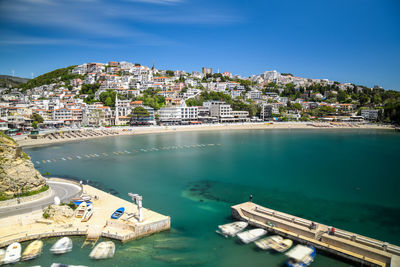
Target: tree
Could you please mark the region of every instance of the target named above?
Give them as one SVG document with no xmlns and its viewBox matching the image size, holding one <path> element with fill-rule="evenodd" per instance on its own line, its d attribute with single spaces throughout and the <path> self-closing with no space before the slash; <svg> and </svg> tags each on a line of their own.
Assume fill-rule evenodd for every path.
<svg viewBox="0 0 400 267">
<path fill-rule="evenodd" d="M 340 90 L 337 95 L 337 99 L 340 103 L 344 103 L 347 99 L 349 97 L 347 93 L 343 90 Z"/>
<path fill-rule="evenodd" d="M 300 103 L 293 103 L 292 105 L 291 103 L 290 109 L 293 110 L 302 110 L 302 107 Z"/>
<path fill-rule="evenodd" d="M 32 123 L 32 127 L 35 129 L 39 128 L 38 127 L 38 122 L 37 121 L 33 121 Z"/>
<path fill-rule="evenodd" d="M 143 107 L 142 106 L 138 106 L 131 112 L 131 116 L 136 120 L 134 121 L 139 121 L 143 120 L 150 115 L 148 111 Z"/>
<path fill-rule="evenodd" d="M 167 76 L 172 76 L 170 77 L 174 76 L 174 72 L 171 70 L 167 70 L 166 73 Z"/>
<path fill-rule="evenodd" d="M 32 118 L 33 122 L 39 123 L 43 123 L 44 120 L 43 117 L 36 113 L 34 113 L 31 115 L 31 120 Z"/>
<path fill-rule="evenodd" d="M 107 90 L 106 92 L 102 92 L 99 97 L 100 101 L 105 105 L 111 107 L 115 107 L 115 101 L 116 95 L 117 93 L 113 90 Z"/>
</svg>

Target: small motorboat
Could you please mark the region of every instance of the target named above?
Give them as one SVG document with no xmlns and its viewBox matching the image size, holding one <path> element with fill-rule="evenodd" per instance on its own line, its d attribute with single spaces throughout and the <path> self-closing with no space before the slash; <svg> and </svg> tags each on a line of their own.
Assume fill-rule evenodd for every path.
<svg viewBox="0 0 400 267">
<path fill-rule="evenodd" d="M 287 266 L 292 267 L 305 267 L 310 265 L 313 261 L 316 255 L 316 251 L 314 247 L 312 246 L 296 245 L 295 247 L 285 254 L 285 255 L 289 257 L 289 259 L 286 263 Z"/>
<path fill-rule="evenodd" d="M 71 200 L 74 202 L 78 202 L 89 201 L 91 200 L 91 196 L 87 195 L 81 195 L 80 197 L 72 198 Z"/>
<path fill-rule="evenodd" d="M 264 229 L 260 228 L 256 228 L 256 229 L 249 230 L 244 232 L 238 233 L 237 236 L 242 243 L 247 244 L 254 241 L 258 240 L 261 237 L 267 234 L 267 231 Z"/>
<path fill-rule="evenodd" d="M 82 202 L 78 207 L 76 211 L 76 218 L 82 218 L 87 208 L 87 204 L 86 202 Z"/>
<path fill-rule="evenodd" d="M 86 222 L 90 219 L 93 214 L 94 210 L 93 211 L 93 206 L 94 205 L 91 204 L 87 205 L 87 207 L 83 216 L 81 222 Z"/>
<path fill-rule="evenodd" d="M 218 233 L 224 236 L 225 237 L 232 237 L 236 236 L 239 232 L 243 231 L 248 225 L 248 223 L 247 222 L 239 221 L 240 222 L 235 222 L 222 225 L 220 225 L 218 226 L 219 230 L 215 231 Z"/>
<path fill-rule="evenodd" d="M 271 244 L 271 248 L 276 251 L 281 253 L 286 251 L 293 245 L 293 241 L 289 239 L 285 239 L 278 242 L 274 242 L 276 243 Z"/>
<path fill-rule="evenodd" d="M 73 246 L 72 240 L 68 237 L 64 237 L 60 239 L 51 247 L 50 251 L 55 254 L 62 254 L 71 251 Z"/>
<path fill-rule="evenodd" d="M 22 261 L 29 260 L 33 259 L 39 256 L 42 252 L 43 245 L 43 241 L 39 240 L 35 240 L 28 245 L 22 254 Z"/>
<path fill-rule="evenodd" d="M 118 209 L 111 215 L 112 220 L 113 219 L 117 219 L 121 217 L 124 213 L 125 212 L 125 208 L 123 207 L 122 207 Z"/>
<path fill-rule="evenodd" d="M 88 266 L 80 265 L 71 265 L 58 263 L 54 263 L 49 267 L 86 267 Z"/>
<path fill-rule="evenodd" d="M 6 250 L 3 262 L 3 264 L 8 264 L 15 263 L 19 261 L 21 257 L 21 244 L 17 242 L 16 242 L 9 245 Z"/>
<path fill-rule="evenodd" d="M 272 244 L 279 242 L 280 242 L 284 239 L 282 237 L 278 235 L 273 235 L 275 236 L 272 236 L 260 239 L 256 241 L 255 242 L 256 246 L 261 249 L 264 250 L 270 249 Z"/>
<path fill-rule="evenodd" d="M 104 241 L 106 242 L 102 242 L 95 246 L 95 247 L 91 252 L 89 255 L 90 258 L 95 259 L 104 259 L 111 258 L 114 256 L 115 250 L 115 244 L 111 241 Z"/>
</svg>

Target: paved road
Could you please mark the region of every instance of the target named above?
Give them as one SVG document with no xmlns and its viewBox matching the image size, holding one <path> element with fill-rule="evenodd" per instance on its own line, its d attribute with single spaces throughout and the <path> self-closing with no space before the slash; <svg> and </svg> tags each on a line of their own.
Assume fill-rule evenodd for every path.
<svg viewBox="0 0 400 267">
<path fill-rule="evenodd" d="M 47 181 L 47 185 L 48 184 L 52 190 L 52 194 L 44 198 L 21 204 L 7 207 L 0 208 L 0 218 L 6 217 L 19 214 L 26 213 L 43 208 L 54 203 L 54 197 L 57 196 L 61 199 L 61 203 L 62 202 L 71 198 L 75 196 L 80 193 L 81 188 L 75 184 L 57 181 Z"/>
</svg>

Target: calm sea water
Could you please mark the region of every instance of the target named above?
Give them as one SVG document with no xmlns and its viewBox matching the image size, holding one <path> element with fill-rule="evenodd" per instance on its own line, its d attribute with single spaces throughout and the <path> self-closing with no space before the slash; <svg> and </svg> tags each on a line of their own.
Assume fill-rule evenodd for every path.
<svg viewBox="0 0 400 267">
<path fill-rule="evenodd" d="M 398 165 L 400 161 L 400 134 L 386 131 L 362 130 L 256 130 L 246 131 L 195 132 L 114 137 L 35 148 L 25 149 L 41 172 L 50 172 L 52 176 L 68 177 L 83 180 L 128 200 L 127 192 L 142 193 L 144 206 L 160 213 L 171 216 L 172 230 L 124 244 L 117 243 L 117 250 L 114 259 L 94 262 L 88 258 L 90 247 L 80 249 L 84 238 L 74 238 L 74 251 L 61 257 L 52 255 L 47 251 L 56 239 L 47 239 L 43 255 L 25 266 L 37 265 L 48 266 L 53 262 L 94 266 L 282 266 L 286 259 L 284 255 L 257 250 L 254 244 L 240 245 L 233 239 L 225 239 L 215 233 L 217 225 L 230 222 L 230 205 L 247 201 L 250 194 L 254 195 L 254 202 L 272 208 L 326 224 L 400 245 L 400 178 Z M 352 265 L 319 253 L 311 266 L 350 266 Z M 56 159 L 48 163 L 42 161 Z"/>
</svg>

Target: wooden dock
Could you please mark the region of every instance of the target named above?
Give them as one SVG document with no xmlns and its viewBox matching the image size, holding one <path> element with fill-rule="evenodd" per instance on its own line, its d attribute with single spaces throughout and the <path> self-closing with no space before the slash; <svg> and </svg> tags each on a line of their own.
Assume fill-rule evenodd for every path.
<svg viewBox="0 0 400 267">
<path fill-rule="evenodd" d="M 317 248 L 338 256 L 367 266 L 400 267 L 400 247 L 384 242 L 339 229 L 335 229 L 334 232 L 330 231 L 331 227 L 322 224 L 281 212 L 260 206 L 252 202 L 247 202 L 231 207 L 232 216 L 238 220 L 247 221 L 250 225 L 263 228 L 280 235 L 304 244 L 310 244 Z"/>
</svg>

